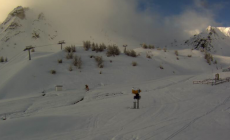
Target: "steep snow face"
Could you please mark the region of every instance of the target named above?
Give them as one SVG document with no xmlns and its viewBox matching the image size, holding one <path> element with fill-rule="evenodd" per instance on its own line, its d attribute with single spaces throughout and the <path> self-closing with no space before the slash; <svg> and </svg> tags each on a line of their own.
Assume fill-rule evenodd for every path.
<svg viewBox="0 0 230 140">
<path fill-rule="evenodd" d="M 206 30 L 197 35 L 195 35 L 185 42 L 186 45 L 190 46 L 195 49 L 199 49 L 204 50 L 211 52 L 215 54 L 221 55 L 228 56 L 230 52 L 230 32 L 229 27 L 215 27 L 209 26 Z"/>
<path fill-rule="evenodd" d="M 217 27 L 217 29 L 218 29 L 227 36 L 230 36 L 230 27 Z"/>
<path fill-rule="evenodd" d="M 54 29 L 50 23 L 46 20 L 44 15 L 43 13 L 39 14 L 35 13 L 32 9 L 20 7 L 15 8 L 8 16 L 4 22 L 0 25 L 0 56 L 7 57 L 9 58 L 12 57 L 23 50 L 26 46 L 32 45 L 33 46 L 40 46 L 54 43 L 57 36 L 57 30 Z"/>
<path fill-rule="evenodd" d="M 209 26 L 207 29 L 207 31 L 211 32 L 215 31 L 213 32 L 219 32 L 225 35 L 226 36 L 230 37 L 230 27 L 215 27 Z"/>
</svg>

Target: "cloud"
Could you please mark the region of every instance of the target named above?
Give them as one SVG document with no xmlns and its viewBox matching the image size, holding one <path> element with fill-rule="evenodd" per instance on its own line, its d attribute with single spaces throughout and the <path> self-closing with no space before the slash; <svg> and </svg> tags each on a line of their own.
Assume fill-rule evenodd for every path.
<svg viewBox="0 0 230 140">
<path fill-rule="evenodd" d="M 167 17 L 163 16 L 156 10 L 152 10 L 151 5 L 145 5 L 145 10 L 139 10 L 138 5 L 140 0 L 68 0 L 18 0 L 22 3 L 22 6 L 28 6 L 38 11 L 42 11 L 46 16 L 50 20 L 57 26 L 59 32 L 66 41 L 70 43 L 81 44 L 83 40 L 91 40 L 99 43 L 104 42 L 108 44 L 119 44 L 117 45 L 127 44 L 131 47 L 139 47 L 139 43 L 147 43 L 161 46 L 165 43 L 177 38 L 186 39 L 193 34 L 199 32 L 210 25 L 218 25 L 214 19 L 213 12 L 208 8 L 212 7 L 207 1 L 201 0 L 195 0 L 194 5 L 186 8 L 180 14 Z"/>
<path fill-rule="evenodd" d="M 195 7 L 205 10 L 211 11 L 213 12 L 217 12 L 223 8 L 224 8 L 224 5 L 229 3 L 230 2 L 225 2 L 221 1 L 217 3 L 213 3 L 209 2 L 206 0 L 194 0 L 194 3 Z"/>
<path fill-rule="evenodd" d="M 156 33 L 154 29 L 156 28 L 158 24 L 157 15 L 151 14 L 146 11 L 144 12 L 140 12 L 137 10 L 138 0 L 129 0 L 125 1 L 121 0 L 102 0 L 98 1 L 86 0 L 81 0 L 75 1 L 71 0 L 61 1 L 48 0 L 46 3 L 34 2 L 31 6 L 38 10 L 42 9 L 47 16 L 59 26 L 58 30 L 64 35 L 63 39 L 68 40 L 71 42 L 76 42 L 80 43 L 84 40 L 91 40 L 99 43 L 104 42 L 108 44 L 129 44 L 127 43 L 135 44 L 139 44 L 143 42 L 151 42 L 152 38 L 151 33 Z"/>
<path fill-rule="evenodd" d="M 208 9 L 209 7 L 209 2 L 208 4 L 207 0 L 194 0 L 195 6 L 199 8 L 203 8 Z"/>
<path fill-rule="evenodd" d="M 184 11 L 181 15 L 177 16 L 173 16 L 173 17 L 166 18 L 166 22 L 169 27 L 170 22 L 174 28 L 178 30 L 182 30 L 180 31 L 184 33 L 185 36 L 187 33 L 187 37 L 192 35 L 197 34 L 199 33 L 210 25 L 213 26 L 219 26 L 220 24 L 216 22 L 213 18 L 213 17 L 212 13 L 201 13 L 191 9 Z"/>
</svg>

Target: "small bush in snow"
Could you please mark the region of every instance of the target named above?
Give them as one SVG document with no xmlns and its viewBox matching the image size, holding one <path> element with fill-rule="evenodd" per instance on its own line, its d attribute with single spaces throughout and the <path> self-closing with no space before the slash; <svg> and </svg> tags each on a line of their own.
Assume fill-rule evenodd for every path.
<svg viewBox="0 0 230 140">
<path fill-rule="evenodd" d="M 73 52 L 71 52 L 67 54 L 66 57 L 68 59 L 73 59 Z"/>
<path fill-rule="evenodd" d="M 157 48 L 157 50 L 161 50 L 161 48 Z"/>
<path fill-rule="evenodd" d="M 148 47 L 144 42 L 142 45 L 142 48 L 147 49 Z"/>
<path fill-rule="evenodd" d="M 0 62 L 4 62 L 4 58 L 2 57 L 0 57 Z"/>
<path fill-rule="evenodd" d="M 76 52 L 76 46 L 74 45 L 69 46 L 71 47 L 71 51 L 74 52 Z"/>
<path fill-rule="evenodd" d="M 40 37 L 39 33 L 37 31 L 33 31 L 32 36 L 32 38 L 36 39 Z"/>
<path fill-rule="evenodd" d="M 133 50 L 128 50 L 124 53 L 128 56 L 135 57 L 137 57 L 137 53 Z"/>
<path fill-rule="evenodd" d="M 177 59 L 178 60 L 179 60 L 178 56 Z"/>
<path fill-rule="evenodd" d="M 50 74 L 56 74 L 56 71 L 54 70 L 49 71 L 52 73 Z"/>
<path fill-rule="evenodd" d="M 130 56 L 135 57 L 137 57 L 137 53 L 133 50 L 130 51 Z"/>
<path fill-rule="evenodd" d="M 150 55 L 146 53 L 146 58 L 147 58 L 151 59 L 152 58 L 151 55 Z"/>
<path fill-rule="evenodd" d="M 5 59 L 5 62 L 8 62 L 7 56 Z"/>
<path fill-rule="evenodd" d="M 141 48 L 146 49 L 154 49 L 156 47 L 153 45 L 148 45 L 144 43 L 140 45 L 143 47 Z"/>
<path fill-rule="evenodd" d="M 148 48 L 150 49 L 154 49 L 155 48 L 154 45 L 149 45 Z"/>
<path fill-rule="evenodd" d="M 69 71 L 72 71 L 73 70 L 71 64 L 69 67 Z"/>
<path fill-rule="evenodd" d="M 83 47 L 87 52 L 89 50 L 91 46 L 91 42 L 89 41 L 83 41 Z"/>
<path fill-rule="evenodd" d="M 3 120 L 6 120 L 7 118 L 5 113 L 4 117 L 0 118 Z"/>
<path fill-rule="evenodd" d="M 71 48 L 68 46 L 67 47 L 66 46 L 64 50 L 66 51 L 64 52 L 70 53 L 71 52 Z"/>
<path fill-rule="evenodd" d="M 75 56 L 74 55 L 73 61 L 73 65 L 77 67 L 79 69 L 81 69 L 82 63 L 81 57 Z"/>
<path fill-rule="evenodd" d="M 62 59 L 60 59 L 59 58 L 58 63 L 62 63 Z"/>
<path fill-rule="evenodd" d="M 179 55 L 177 50 L 175 50 L 175 55 L 178 56 Z"/>
<path fill-rule="evenodd" d="M 119 49 L 116 45 L 111 45 L 113 46 L 108 46 L 107 49 L 107 55 L 108 57 L 113 56 L 119 55 L 120 54 L 120 50 Z"/>
<path fill-rule="evenodd" d="M 209 65 L 211 65 L 211 61 L 213 61 L 213 56 L 209 53 L 205 52 L 205 56 L 204 57 Z"/>
<path fill-rule="evenodd" d="M 152 58 L 151 51 L 148 51 L 146 54 L 146 58 L 147 58 L 151 59 Z"/>
<path fill-rule="evenodd" d="M 217 60 L 216 61 L 215 59 L 214 64 L 217 64 Z"/>
<path fill-rule="evenodd" d="M 95 46 L 96 48 L 96 44 L 93 42 L 91 46 L 91 50 L 94 51 L 96 50 Z"/>
<path fill-rule="evenodd" d="M 73 65 L 76 66 L 77 66 L 78 62 L 78 57 L 76 56 L 74 56 L 73 61 Z"/>
<path fill-rule="evenodd" d="M 167 50 L 166 48 L 163 49 L 165 53 Z"/>
<path fill-rule="evenodd" d="M 159 67 L 160 69 L 164 69 L 164 68 L 161 64 Z"/>
<path fill-rule="evenodd" d="M 100 69 L 101 68 L 105 67 L 103 65 L 103 60 L 102 56 L 96 56 L 95 59 L 96 63 L 97 61 L 97 65 Z"/>
<path fill-rule="evenodd" d="M 95 52 L 98 52 L 99 51 L 99 47 L 97 43 L 95 45 L 94 51 L 95 49 Z"/>
<path fill-rule="evenodd" d="M 107 48 L 105 44 L 103 43 L 99 45 L 99 50 L 97 51 L 102 52 Z"/>
<path fill-rule="evenodd" d="M 93 43 L 91 48 L 93 52 L 94 51 L 98 52 L 102 52 L 106 49 L 106 45 L 103 43 L 99 45 L 94 43 Z"/>
<path fill-rule="evenodd" d="M 137 62 L 134 62 L 133 60 L 132 65 L 133 66 L 137 66 Z"/>
<path fill-rule="evenodd" d="M 76 48 L 75 45 L 73 45 L 65 47 L 65 51 L 68 53 L 72 52 L 76 52 Z"/>
<path fill-rule="evenodd" d="M 188 57 L 192 57 L 192 55 L 188 55 Z"/>
</svg>

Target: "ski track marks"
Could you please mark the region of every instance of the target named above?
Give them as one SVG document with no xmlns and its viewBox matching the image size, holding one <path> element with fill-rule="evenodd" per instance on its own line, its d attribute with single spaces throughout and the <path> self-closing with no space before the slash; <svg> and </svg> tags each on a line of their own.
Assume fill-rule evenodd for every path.
<svg viewBox="0 0 230 140">
<path fill-rule="evenodd" d="M 146 126 L 141 128 L 129 131 L 125 133 L 123 133 L 124 130 L 128 128 L 129 124 L 130 124 L 136 120 L 142 118 L 140 117 L 144 116 L 150 112 L 151 112 L 152 108 L 150 106 L 149 109 L 148 109 L 140 114 L 127 123 L 121 127 L 118 133 L 111 139 L 114 140 L 118 137 L 120 137 L 124 138 L 125 135 L 136 132 L 140 130 L 146 129 L 152 127 L 153 127 L 159 124 L 170 121 L 176 119 L 167 119 L 167 116 L 164 120 L 151 125 Z M 164 83 L 167 79 L 163 79 L 151 81 L 151 83 L 162 81 L 164 85 L 159 86 L 155 87 L 154 88 L 147 91 L 148 92 L 163 89 L 174 85 L 177 84 L 187 81 L 191 79 L 196 76 L 186 76 L 186 78 L 182 77 L 184 78 L 180 79 L 177 81 L 168 80 L 167 83 Z M 172 107 L 172 105 L 159 103 L 160 105 L 157 109 L 156 111 L 151 114 L 151 118 L 150 119 L 155 116 L 156 117 L 160 114 L 164 113 L 166 109 L 167 111 L 169 107 L 170 109 L 171 115 L 175 113 L 175 112 L 178 108 L 178 106 L 179 106 L 177 102 L 174 102 L 173 106 L 173 110 Z M 175 97 L 172 96 L 171 99 L 173 100 Z M 137 125 L 141 123 L 139 123 L 134 126 L 139 126 Z M 146 120 L 142 120 L 141 122 L 145 121 Z M 166 124 L 165 126 L 162 127 L 166 127 Z M 142 83 L 141 85 L 143 85 Z M 151 94 L 150 95 L 151 97 Z M 163 113 L 160 113 L 161 112 Z"/>
<path fill-rule="evenodd" d="M 208 111 L 204 114 L 200 116 L 195 118 L 185 125 L 180 129 L 172 134 L 164 140 L 170 140 L 182 132 L 197 121 L 198 120 L 210 114 L 215 111 L 215 110 L 229 101 L 230 97 L 230 96 L 228 97 L 220 104 L 216 106 L 212 109 Z"/>
<path fill-rule="evenodd" d="M 8 109 L 13 111 L 4 112 L 0 112 L 0 116 L 4 116 L 5 114 L 7 115 L 7 119 L 13 119 L 17 118 L 26 117 L 33 115 L 34 115 L 38 112 L 46 109 L 59 108 L 61 107 L 74 105 L 82 101 L 85 98 L 81 98 L 76 95 L 70 95 L 74 93 L 65 93 L 69 96 L 64 96 L 56 94 L 50 93 L 52 94 L 46 94 L 46 96 L 28 97 L 28 98 L 12 100 L 13 101 L 0 102 L 0 104 L 3 108 L 5 104 L 12 104 L 12 106 L 8 107 L 10 108 Z M 17 108 L 17 104 L 22 104 L 22 103 L 26 104 L 24 105 L 18 109 Z M 71 99 L 69 98 L 72 97 Z M 15 110 L 13 109 L 16 108 Z"/>
</svg>

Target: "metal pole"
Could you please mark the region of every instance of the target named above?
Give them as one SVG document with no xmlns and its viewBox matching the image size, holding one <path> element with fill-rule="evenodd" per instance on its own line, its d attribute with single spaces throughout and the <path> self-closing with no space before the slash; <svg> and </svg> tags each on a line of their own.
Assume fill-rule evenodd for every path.
<svg viewBox="0 0 230 140">
<path fill-rule="evenodd" d="M 62 43 L 61 45 L 61 51 L 62 49 Z"/>
<path fill-rule="evenodd" d="M 136 109 L 136 101 L 134 101 L 134 109 Z"/>
<path fill-rule="evenodd" d="M 139 99 L 137 99 L 137 109 L 139 109 Z"/>
<path fill-rule="evenodd" d="M 29 60 L 31 60 L 30 51 L 30 49 L 28 49 L 29 55 Z"/>
</svg>

